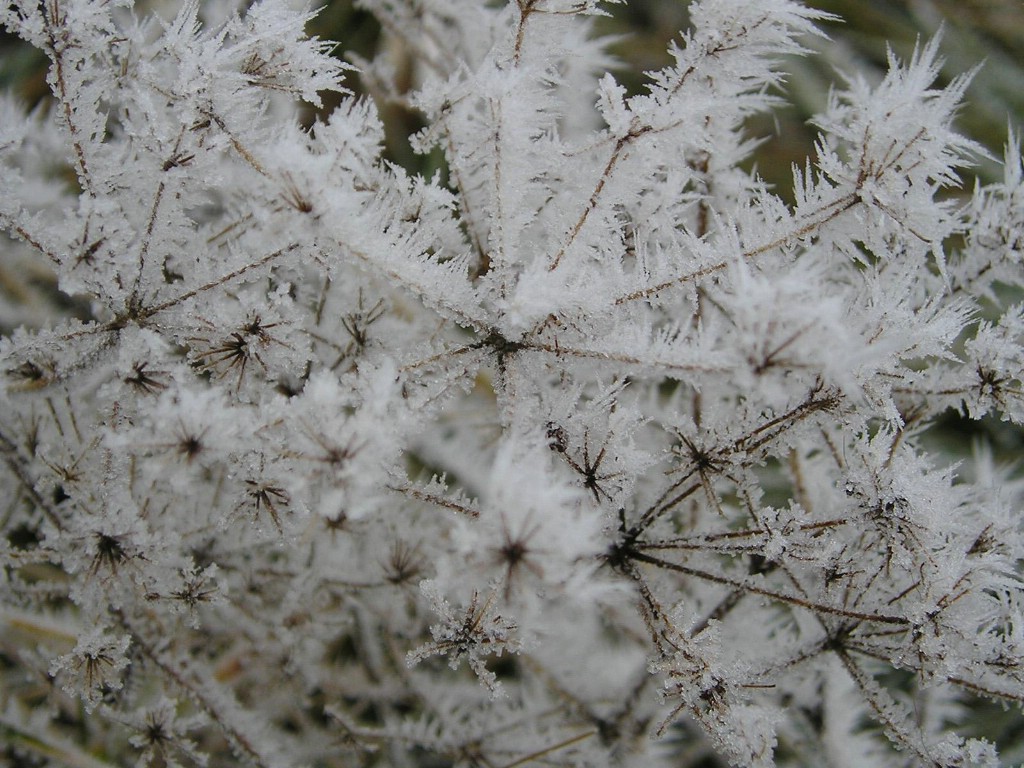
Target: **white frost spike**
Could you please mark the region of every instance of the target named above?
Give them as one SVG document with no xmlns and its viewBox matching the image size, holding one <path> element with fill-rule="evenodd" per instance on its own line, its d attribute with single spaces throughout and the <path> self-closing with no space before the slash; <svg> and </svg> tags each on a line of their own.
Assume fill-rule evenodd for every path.
<svg viewBox="0 0 1024 768">
<path fill-rule="evenodd" d="M 763 127 L 809 79 L 794 57 L 821 45 L 824 14 L 794 0 L 694 0 L 660 70 L 630 74 L 631 46 L 613 47 L 600 13 L 630 11 L 601 0 L 357 0 L 381 24 L 380 49 L 359 59 L 360 97 L 342 84 L 351 53 L 306 35 L 310 8 L 287 0 L 129 3 L 125 0 L 14 0 L 0 7 L 0 27 L 39 51 L 50 92 L 31 115 L 12 97 L 0 98 L 0 682 L 5 726 L 28 761 L 283 766 L 385 763 L 685 768 L 713 763 L 798 768 L 818 758 L 851 767 L 996 765 L 1000 745 L 971 739 L 980 696 L 1019 707 L 1024 686 L 1020 469 L 999 467 L 1024 420 L 1024 307 L 1014 298 L 1024 290 L 1024 175 L 1013 129 L 1001 181 L 951 195 L 980 148 L 953 125 L 972 73 L 941 72 L 938 37 L 880 76 L 854 71 L 830 93 L 792 189 L 773 189 L 757 175 Z M 62 687 L 86 705 L 70 710 Z"/>
<path fill-rule="evenodd" d="M 431 602 L 433 609 L 441 618 L 440 622 L 431 626 L 433 641 L 410 651 L 406 663 L 411 667 L 434 655 L 447 656 L 450 669 L 457 669 L 464 658 L 493 699 L 504 695 L 501 685 L 496 676 L 486 665 L 486 657 L 520 652 L 523 643 L 514 635 L 518 627 L 515 622 L 504 617 L 496 611 L 497 590 L 492 590 L 485 598 L 475 591 L 464 611 L 455 611 L 443 596 L 433 581 L 423 581 L 420 590 Z"/>
</svg>

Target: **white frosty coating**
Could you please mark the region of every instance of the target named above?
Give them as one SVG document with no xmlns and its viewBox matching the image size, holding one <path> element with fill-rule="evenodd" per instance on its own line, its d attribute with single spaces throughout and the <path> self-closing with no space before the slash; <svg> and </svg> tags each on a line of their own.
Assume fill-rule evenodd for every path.
<svg viewBox="0 0 1024 768">
<path fill-rule="evenodd" d="M 795 171 L 792 206 L 739 165 L 755 148 L 745 121 L 781 104 L 782 56 L 807 53 L 823 15 L 788 0 L 695 2 L 668 65 L 636 96 L 619 84 L 588 16 L 617 8 L 588 0 L 365 0 L 412 68 L 413 90 L 399 93 L 387 57 L 362 64 L 364 82 L 420 111 L 427 125 L 411 143 L 444 156 L 444 171 L 427 178 L 382 161 L 384 130 L 372 101 L 351 97 L 329 43 L 304 37 L 309 13 L 287 1 L 156 4 L 161 17 L 106 0 L 48 0 L 4 5 L 0 23 L 48 55 L 51 101 L 30 115 L 8 96 L 0 104 L 0 225 L 8 237 L 1 257 L 55 276 L 74 305 L 0 298 L 0 465 L 3 656 L 0 720 L 22 746 L 78 763 L 293 765 L 684 766 L 718 759 L 735 765 L 998 766 L 995 745 L 955 734 L 975 696 L 1021 704 L 1024 679 L 1019 482 L 980 446 L 964 448 L 955 467 L 921 448 L 933 421 L 952 407 L 968 417 L 1023 422 L 1024 306 L 1001 301 L 1024 283 L 1024 181 L 1014 136 L 1005 156 L 1005 180 L 956 199 L 946 193 L 980 148 L 951 127 L 970 74 L 938 88 L 939 40 L 928 42 L 874 85 L 854 74 L 830 96 L 813 157 Z M 328 90 L 342 102 L 308 129 L 298 124 L 302 102 L 317 105 Z"/>
</svg>

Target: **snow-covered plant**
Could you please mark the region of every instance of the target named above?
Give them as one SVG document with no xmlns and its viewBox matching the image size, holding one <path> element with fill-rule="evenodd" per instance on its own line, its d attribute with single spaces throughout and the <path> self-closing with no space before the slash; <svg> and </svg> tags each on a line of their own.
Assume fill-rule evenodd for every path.
<svg viewBox="0 0 1024 768">
<path fill-rule="evenodd" d="M 780 106 L 785 56 L 808 53 L 826 16 L 790 0 L 696 0 L 666 68 L 649 74 L 646 92 L 629 96 L 592 24 L 598 0 L 365 0 L 392 42 L 376 61 L 357 61 L 360 78 L 380 99 L 400 101 L 423 118 L 412 147 L 443 160 L 430 178 L 383 160 L 384 128 L 372 103 L 345 90 L 351 68 L 303 29 L 311 14 L 283 0 L 132 6 L 130 0 L 13 0 L 0 9 L 0 23 L 48 56 L 51 99 L 29 114 L 9 97 L 0 106 L 0 218 L 3 274 L 56 275 L 49 303 L 0 292 L 0 480 L 3 757 L 13 765 L 500 766 L 998 766 L 997 745 L 961 727 L 977 701 L 1024 702 L 1021 484 L 981 444 L 937 457 L 922 449 L 940 416 L 1024 422 L 1024 181 L 1013 136 L 1002 182 L 957 194 L 961 169 L 984 151 L 951 125 L 969 75 L 938 87 L 938 42 L 926 43 L 877 82 L 850 75 L 814 122 L 821 134 L 786 203 L 743 165 L 757 142 L 749 118 Z M 307 117 L 328 90 L 341 102 L 320 120 Z"/>
</svg>

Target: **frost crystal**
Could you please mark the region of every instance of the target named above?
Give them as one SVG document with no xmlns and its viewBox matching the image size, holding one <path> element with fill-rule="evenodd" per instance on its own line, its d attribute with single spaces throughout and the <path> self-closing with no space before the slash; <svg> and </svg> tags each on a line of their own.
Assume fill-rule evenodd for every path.
<svg viewBox="0 0 1024 768">
<path fill-rule="evenodd" d="M 787 66 L 819 45 L 826 15 L 791 0 L 701 0 L 640 94 L 618 81 L 593 17 L 623 9 L 595 0 L 363 0 L 387 34 L 378 57 L 360 62 L 358 76 L 377 101 L 350 92 L 356 73 L 304 29 L 312 14 L 287 0 L 248 2 L 14 1 L 0 9 L 0 25 L 46 56 L 50 97 L 30 113 L 8 95 L 0 101 L 0 522 L 0 724 L 22 750 L 69 764 L 211 765 L 708 766 L 995 766 L 1022 753 L 1000 735 L 964 727 L 978 700 L 1024 703 L 1021 480 L 992 458 L 991 440 L 939 449 L 943 421 L 975 422 L 977 435 L 1019 435 L 1024 418 L 1024 167 L 1012 134 L 1001 181 L 960 190 L 965 166 L 985 151 L 953 126 L 972 73 L 939 86 L 940 39 L 920 44 L 906 62 L 890 53 L 885 76 L 847 75 L 813 122 L 820 135 L 785 200 L 748 168 L 755 119 L 782 105 Z M 414 111 L 419 162 L 391 163 L 377 104 Z"/>
</svg>

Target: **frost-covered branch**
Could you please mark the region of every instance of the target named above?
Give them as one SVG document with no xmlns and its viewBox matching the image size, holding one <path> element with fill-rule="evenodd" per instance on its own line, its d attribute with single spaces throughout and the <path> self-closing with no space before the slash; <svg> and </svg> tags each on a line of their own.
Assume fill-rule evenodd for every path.
<svg viewBox="0 0 1024 768">
<path fill-rule="evenodd" d="M 921 44 L 907 62 L 890 55 L 884 77 L 848 74 L 813 121 L 819 132 L 785 199 L 745 167 L 758 140 L 751 120 L 783 105 L 787 62 L 821 44 L 826 15 L 791 0 L 696 0 L 664 66 L 635 94 L 619 83 L 593 17 L 623 9 L 593 0 L 364 0 L 387 35 L 379 55 L 353 70 L 304 30 L 312 14 L 285 0 L 233 3 L 52 0 L 7 4 L 0 25 L 45 54 L 51 98 L 30 113 L 8 96 L 0 109 L 0 278 L 22 269 L 46 290 L 0 292 L 1 635 L 0 729 L 9 736 L 6 757 L 85 765 L 582 766 L 812 765 L 995 765 L 1016 746 L 968 737 L 968 709 L 983 699 L 1022 704 L 1022 480 L 982 443 L 934 450 L 945 419 L 1020 429 L 1024 418 L 1024 171 L 1013 134 L 999 183 L 958 190 L 965 167 L 983 150 L 954 127 L 971 72 L 938 86 L 940 39 Z M 354 78 L 419 114 L 412 146 L 442 166 L 432 176 L 385 160 L 385 129 L 373 102 L 349 90 Z"/>
</svg>

